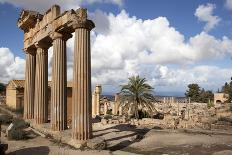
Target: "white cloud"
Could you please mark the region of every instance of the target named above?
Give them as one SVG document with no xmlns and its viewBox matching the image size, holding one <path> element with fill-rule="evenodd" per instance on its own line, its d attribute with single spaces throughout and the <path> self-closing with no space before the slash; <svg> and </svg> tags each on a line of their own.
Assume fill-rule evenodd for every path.
<svg viewBox="0 0 232 155">
<path fill-rule="evenodd" d="M 118 85 L 126 81 L 129 76 L 135 74 L 139 74 L 145 76 L 150 81 L 155 78 L 157 82 L 152 84 L 158 85 L 162 85 L 162 82 L 175 87 L 182 86 L 190 82 L 202 82 L 210 83 L 212 87 L 216 86 L 209 81 L 213 74 L 204 75 L 204 71 L 200 72 L 197 68 L 183 69 L 165 70 L 166 66 L 175 64 L 179 66 L 179 67 L 207 60 L 213 60 L 222 59 L 227 54 L 232 52 L 232 40 L 226 37 L 220 38 L 216 38 L 204 32 L 187 39 L 173 27 L 171 27 L 166 17 L 160 17 L 150 20 L 142 20 L 135 17 L 131 17 L 124 11 L 117 15 L 101 13 L 99 11 L 91 17 L 96 23 L 101 23 L 101 20 L 108 24 L 103 25 L 105 31 L 101 30 L 101 25 L 96 24 L 96 28 L 92 35 L 92 57 L 93 83 L 109 84 Z M 157 69 L 160 65 L 164 67 L 161 76 L 156 74 Z M 100 13 L 103 18 L 94 18 L 94 16 L 99 16 Z M 213 68 L 216 66 L 206 66 L 209 68 Z M 215 68 L 218 72 L 221 68 Z M 227 74 L 222 74 L 226 76 L 231 76 Z M 161 79 L 167 79 L 165 80 L 159 80 Z"/>
<path fill-rule="evenodd" d="M 216 7 L 216 5 L 208 3 L 209 4 L 204 5 L 200 5 L 196 10 L 194 15 L 198 18 L 199 21 L 206 22 L 206 24 L 204 28 L 205 31 L 207 32 L 214 28 L 214 27 L 218 25 L 218 23 L 222 20 L 217 16 L 213 15 L 213 12 Z"/>
<path fill-rule="evenodd" d="M 1 70 L 0 71 L 0 82 L 4 82 L 5 83 L 12 79 L 23 79 L 24 77 L 24 72 L 25 60 L 19 57 L 15 57 L 13 53 L 11 52 L 9 48 L 0 47 L 0 59 L 1 57 L 0 66 Z"/>
<path fill-rule="evenodd" d="M 156 78 L 149 78 L 151 79 L 151 83 L 156 86 L 165 86 L 169 87 L 171 86 L 176 87 L 176 86 L 184 88 L 189 84 L 192 83 L 197 83 L 203 87 L 210 89 L 212 89 L 217 90 L 218 86 L 222 86 L 224 82 L 228 80 L 232 74 L 232 69 L 222 68 L 216 66 L 212 66 L 204 65 L 192 67 L 184 68 L 177 68 L 179 69 L 174 68 L 170 68 L 166 66 L 162 65 L 158 65 L 155 67 L 155 71 L 153 77 L 158 77 Z"/>
<path fill-rule="evenodd" d="M 21 7 L 25 9 L 27 9 L 39 11 L 45 11 L 49 9 L 52 5 L 57 4 L 61 6 L 61 9 L 65 9 L 63 10 L 70 9 L 76 9 L 83 5 L 87 4 L 100 3 L 109 3 L 117 5 L 121 7 L 123 4 L 123 0 L 0 0 L 0 3 L 8 3 L 13 5 L 17 7 Z"/>
<path fill-rule="evenodd" d="M 109 89 L 103 91 L 105 92 L 112 92 L 113 89 L 126 82 L 129 76 L 138 74 L 147 78 L 150 83 L 155 87 L 159 87 L 156 91 L 163 88 L 167 90 L 174 89 L 184 91 L 185 86 L 190 83 L 196 82 L 211 89 L 213 88 L 217 89 L 226 80 L 231 76 L 232 72 L 230 69 L 226 69 L 215 66 L 197 66 L 191 67 L 197 62 L 201 62 L 207 60 L 214 60 L 223 59 L 226 54 L 231 54 L 232 50 L 232 40 L 226 37 L 217 38 L 204 32 L 202 32 L 188 39 L 174 28 L 170 26 L 168 19 L 164 17 L 158 17 L 154 19 L 144 20 L 129 16 L 126 11 L 123 11 L 117 15 L 107 14 L 97 10 L 96 13 L 92 13 L 90 17 L 96 24 L 96 28 L 91 32 L 92 72 L 92 85 L 101 84 Z M 68 80 L 72 80 L 73 55 L 74 47 L 74 37 L 67 42 L 67 64 Z M 52 48 L 49 51 L 49 74 L 51 77 L 52 57 Z M 1 61 L 0 64 L 6 62 L 1 67 L 8 66 L 7 61 Z M 8 57 L 12 59 L 12 52 Z M 218 76 L 214 76 L 216 72 Z"/>
<path fill-rule="evenodd" d="M 226 0 L 225 3 L 225 7 L 230 10 L 232 10 L 232 0 Z"/>
</svg>

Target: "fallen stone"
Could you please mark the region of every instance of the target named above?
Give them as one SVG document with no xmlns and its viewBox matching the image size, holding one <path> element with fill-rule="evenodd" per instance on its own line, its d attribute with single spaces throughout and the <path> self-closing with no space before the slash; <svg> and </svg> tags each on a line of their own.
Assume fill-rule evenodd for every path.
<svg viewBox="0 0 232 155">
<path fill-rule="evenodd" d="M 109 122 L 105 119 L 101 119 L 101 123 L 104 125 L 105 125 Z"/>
</svg>

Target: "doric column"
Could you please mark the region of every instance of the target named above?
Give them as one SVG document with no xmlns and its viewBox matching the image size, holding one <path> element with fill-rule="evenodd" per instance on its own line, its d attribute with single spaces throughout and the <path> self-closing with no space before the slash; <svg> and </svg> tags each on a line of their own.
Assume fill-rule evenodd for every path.
<svg viewBox="0 0 232 155">
<path fill-rule="evenodd" d="M 107 115 L 108 108 L 107 103 L 107 101 L 105 101 L 104 104 L 104 115 Z"/>
<path fill-rule="evenodd" d="M 74 25 L 75 33 L 75 38 L 74 59 L 73 82 L 73 100 L 72 107 L 73 111 L 72 116 L 72 135 L 73 139 L 81 141 L 86 141 L 92 137 L 92 114 L 91 91 L 91 63 L 90 40 L 90 32 L 93 27 L 94 29 L 94 23 L 91 21 L 86 19 L 87 17 L 87 11 L 82 9 L 80 14 L 82 18 L 78 18 Z"/>
<path fill-rule="evenodd" d="M 25 51 L 26 55 L 26 59 L 25 74 L 25 78 L 24 95 L 24 118 L 27 119 L 33 119 L 34 117 L 34 99 L 35 81 L 35 65 L 36 61 L 35 50 L 31 50 L 27 49 Z"/>
<path fill-rule="evenodd" d="M 95 90 L 92 94 L 92 117 L 95 117 L 96 115 L 96 94 Z"/>
<path fill-rule="evenodd" d="M 115 98 L 114 109 L 114 115 L 118 115 L 119 107 L 120 102 L 119 99 L 119 95 L 117 94 L 115 94 Z"/>
<path fill-rule="evenodd" d="M 52 129 L 56 131 L 60 131 L 66 129 L 67 127 L 67 77 L 66 70 L 67 66 L 66 57 L 66 40 L 69 38 L 59 33 L 55 32 L 50 36 L 53 40 L 53 58 L 52 75 L 52 79 L 51 100 L 51 125 Z"/>
<path fill-rule="evenodd" d="M 96 93 L 96 115 L 100 115 L 100 96 L 102 92 L 102 88 L 101 85 L 96 85 L 95 89 Z"/>
<path fill-rule="evenodd" d="M 36 69 L 35 88 L 35 102 L 34 117 L 36 124 L 40 124 L 45 123 L 48 121 L 48 52 L 47 49 L 49 48 L 41 44 L 36 44 L 37 51 L 36 54 Z"/>
</svg>

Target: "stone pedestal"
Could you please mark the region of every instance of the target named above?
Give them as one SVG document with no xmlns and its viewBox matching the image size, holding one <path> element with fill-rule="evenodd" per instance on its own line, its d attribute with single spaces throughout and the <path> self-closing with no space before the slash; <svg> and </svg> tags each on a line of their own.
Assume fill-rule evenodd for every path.
<svg viewBox="0 0 232 155">
<path fill-rule="evenodd" d="M 92 22 L 85 19 L 82 23 L 77 23 L 76 27 L 75 28 L 75 39 L 74 60 L 73 83 L 73 101 L 72 106 L 73 110 L 72 119 L 72 135 L 73 139 L 81 141 L 85 141 L 91 138 L 92 136 L 92 121 L 91 123 L 92 115 L 91 90 L 91 63 L 90 40 L 90 30 L 95 26 Z"/>
<path fill-rule="evenodd" d="M 67 66 L 66 61 L 66 38 L 61 34 L 56 32 L 51 35 L 53 42 L 53 58 L 52 75 L 52 79 L 51 100 L 51 126 L 52 130 L 59 131 L 63 130 L 67 128 L 67 74 L 66 70 Z"/>
<path fill-rule="evenodd" d="M 25 77 L 25 81 L 24 98 L 24 118 L 27 119 L 33 119 L 34 117 L 34 98 L 35 80 L 35 66 L 36 60 L 35 51 L 31 50 L 27 50 L 25 51 L 26 55 L 26 60 Z"/>
<path fill-rule="evenodd" d="M 38 124 L 46 123 L 48 120 L 48 54 L 47 48 L 41 45 L 37 44 L 36 63 L 36 69 L 35 88 L 35 104 L 34 115 L 35 123 Z"/>
</svg>

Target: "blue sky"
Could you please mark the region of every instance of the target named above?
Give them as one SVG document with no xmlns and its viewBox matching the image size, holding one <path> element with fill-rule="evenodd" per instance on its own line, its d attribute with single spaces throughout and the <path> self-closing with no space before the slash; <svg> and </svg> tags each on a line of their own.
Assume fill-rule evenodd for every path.
<svg viewBox="0 0 232 155">
<path fill-rule="evenodd" d="M 232 75 L 232 0 L 148 0 L 144 1 L 138 0 L 74 0 L 64 1 L 52 0 L 48 2 L 44 0 L 39 1 L 25 0 L 20 1 L 14 0 L 0 0 L 0 19 L 1 23 L 0 36 L 0 67 L 4 68 L 0 73 L 0 81 L 6 82 L 11 79 L 24 79 L 24 67 L 25 63 L 23 50 L 23 32 L 17 26 L 17 20 L 22 9 L 35 9 L 41 13 L 49 8 L 51 4 L 59 3 L 64 11 L 71 8 L 75 9 L 81 6 L 87 8 L 91 19 L 97 24 L 91 35 L 92 39 L 92 67 L 93 73 L 92 78 L 93 86 L 98 83 L 102 84 L 104 93 L 116 93 L 119 89 L 118 85 L 125 83 L 128 77 L 132 75 L 138 74 L 147 78 L 148 82 L 155 87 L 155 93 L 165 95 L 183 95 L 187 84 L 192 83 L 199 83 L 200 86 L 214 91 L 221 87 L 224 82 L 229 80 Z M 68 48 L 68 79 L 72 80 L 72 73 L 73 39 L 70 39 L 67 44 Z M 50 65 L 52 64 L 52 47 L 49 56 Z M 49 67 L 51 73 L 51 65 Z"/>
</svg>

